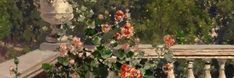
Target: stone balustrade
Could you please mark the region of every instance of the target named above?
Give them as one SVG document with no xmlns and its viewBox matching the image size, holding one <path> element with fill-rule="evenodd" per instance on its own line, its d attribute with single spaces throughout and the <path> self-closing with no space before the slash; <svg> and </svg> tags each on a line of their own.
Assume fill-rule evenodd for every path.
<svg viewBox="0 0 234 78">
<path fill-rule="evenodd" d="M 211 78 L 211 72 L 210 74 L 211 67 L 210 62 L 212 58 L 218 59 L 220 68 L 219 71 L 219 78 L 226 78 L 225 73 L 225 63 L 227 59 L 234 59 L 234 46 L 232 45 L 175 45 L 170 48 L 173 53 L 173 57 L 176 62 L 176 59 L 187 59 L 188 61 L 188 63 L 187 78 L 195 78 L 193 71 L 193 64 L 194 66 L 193 60 L 196 59 L 203 59 L 205 64 L 204 69 L 204 77 L 202 78 Z M 31 52 L 19 57 L 20 62 L 19 67 L 19 71 L 22 75 L 20 76 L 25 78 L 32 77 L 33 77 L 37 75 L 42 72 L 41 65 L 43 63 L 48 62 L 46 63 L 51 63 L 56 62 L 55 58 L 58 56 L 58 52 L 48 51 L 34 50 L 36 51 Z M 158 49 L 156 48 L 155 48 L 150 45 L 140 45 L 140 50 L 144 51 L 145 53 L 144 57 L 140 57 L 143 58 L 159 58 L 157 52 L 154 52 Z M 9 65 L 14 65 L 13 62 L 13 60 L 9 60 L 0 64 L 0 78 L 8 78 L 10 77 L 9 70 Z M 174 70 L 168 72 L 168 74 L 167 78 L 175 78 Z M 173 63 L 174 62 L 170 63 L 173 67 Z"/>
<path fill-rule="evenodd" d="M 234 59 L 234 46 L 232 45 L 175 45 L 170 48 L 173 53 L 173 58 L 178 59 L 186 59 L 190 62 L 188 62 L 187 78 L 195 78 L 193 72 L 193 60 L 196 59 L 203 59 L 205 64 L 204 69 L 204 77 L 202 78 L 212 78 L 211 75 L 211 67 L 210 63 L 211 59 L 218 59 L 219 63 L 219 77 L 217 78 L 226 78 L 225 73 L 225 63 L 227 59 Z M 151 47 L 143 47 L 145 48 L 140 48 L 145 51 L 145 57 L 142 58 L 158 58 L 156 51 L 155 53 L 155 48 Z M 175 78 L 174 72 L 173 70 L 169 72 L 167 78 Z M 169 63 L 172 65 L 173 67 L 173 63 Z M 234 73 L 233 71 L 232 73 Z"/>
</svg>

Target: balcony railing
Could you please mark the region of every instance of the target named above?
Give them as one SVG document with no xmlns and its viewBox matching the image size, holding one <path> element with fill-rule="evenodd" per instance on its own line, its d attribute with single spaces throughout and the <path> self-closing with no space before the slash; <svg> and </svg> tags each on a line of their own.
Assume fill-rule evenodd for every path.
<svg viewBox="0 0 234 78">
<path fill-rule="evenodd" d="M 202 59 L 206 61 L 205 63 L 204 70 L 204 77 L 202 78 L 211 78 L 211 72 L 210 74 L 211 67 L 210 63 L 211 59 L 215 59 L 214 58 L 219 60 L 220 69 L 219 70 L 219 78 L 226 78 L 225 73 L 225 63 L 227 59 L 234 59 L 234 46 L 232 45 L 176 45 L 169 48 L 172 50 L 173 54 L 173 58 L 178 59 L 185 59 L 189 61 L 188 63 L 187 78 L 195 78 L 193 72 L 193 60 L 196 59 Z M 32 77 L 33 77 L 37 75 L 43 71 L 41 68 L 41 64 L 44 63 L 52 63 L 56 62 L 55 58 L 59 55 L 58 54 L 57 52 L 49 51 L 44 51 L 36 50 L 32 52 L 31 52 L 19 57 L 20 62 L 19 65 L 19 72 L 22 74 L 21 77 L 27 77 L 25 78 Z M 140 45 L 140 50 L 143 50 L 145 53 L 144 57 L 141 58 L 158 58 L 158 53 L 157 53 L 154 51 L 158 48 L 155 48 L 150 45 Z M 0 64 L 0 78 L 10 78 L 9 65 L 14 65 L 13 62 L 13 60 L 9 60 Z M 175 78 L 174 71 L 175 70 L 170 70 L 168 73 L 168 74 L 167 78 Z M 173 62 L 169 64 L 171 64 L 171 66 L 173 66 Z"/>
<path fill-rule="evenodd" d="M 219 63 L 219 77 L 217 78 L 226 78 L 225 73 L 225 63 L 227 59 L 234 59 L 234 46 L 232 45 L 176 45 L 169 48 L 172 50 L 173 54 L 173 58 L 178 59 L 186 59 L 190 62 L 188 62 L 187 78 L 195 78 L 193 72 L 193 60 L 196 59 L 202 59 L 206 61 L 205 63 L 204 70 L 204 77 L 202 78 L 212 78 L 210 73 L 211 67 L 210 63 L 211 59 L 218 59 Z M 145 51 L 145 55 L 146 54 L 144 58 L 158 58 L 157 54 L 155 51 L 156 48 L 150 47 L 143 47 L 145 48 L 140 48 Z M 169 71 L 168 74 L 167 78 L 175 78 L 174 71 L 173 69 Z M 172 66 L 173 66 L 173 62 L 169 64 Z M 232 73 L 234 73 L 233 71 Z"/>
</svg>

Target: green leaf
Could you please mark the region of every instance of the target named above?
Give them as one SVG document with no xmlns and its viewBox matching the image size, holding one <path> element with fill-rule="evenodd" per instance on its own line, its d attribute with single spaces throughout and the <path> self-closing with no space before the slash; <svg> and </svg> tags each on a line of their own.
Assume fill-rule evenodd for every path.
<svg viewBox="0 0 234 78">
<path fill-rule="evenodd" d="M 100 45 L 101 43 L 101 38 L 96 36 L 95 36 L 92 41 L 93 44 L 96 45 Z"/>
<path fill-rule="evenodd" d="M 87 28 L 85 31 L 85 35 L 90 36 L 92 36 L 98 33 L 97 32 L 96 30 L 91 28 Z"/>
<path fill-rule="evenodd" d="M 97 52 L 99 52 L 99 54 L 100 54 L 102 58 L 107 58 L 111 56 L 112 55 L 112 51 L 110 50 L 106 47 L 102 45 L 101 45 L 97 47 Z"/>
<path fill-rule="evenodd" d="M 42 64 L 42 69 L 47 70 L 45 71 L 50 71 L 52 69 L 52 65 L 47 63 L 43 63 L 45 64 Z"/>
<path fill-rule="evenodd" d="M 91 61 L 90 65 L 93 67 L 98 67 L 97 60 L 98 59 L 93 59 L 95 60 Z"/>
<path fill-rule="evenodd" d="M 156 78 L 154 76 L 150 75 L 144 75 L 143 78 Z"/>
<path fill-rule="evenodd" d="M 129 51 L 126 56 L 128 57 L 126 58 L 130 58 L 133 57 L 134 53 L 135 52 Z"/>
<path fill-rule="evenodd" d="M 117 47 L 118 46 L 118 42 L 114 40 L 111 42 L 112 47 Z"/>
<path fill-rule="evenodd" d="M 122 49 L 121 49 L 116 52 L 116 56 L 121 59 L 124 59 L 126 56 L 126 52 Z"/>
<path fill-rule="evenodd" d="M 108 74 L 108 66 L 104 65 L 101 65 L 101 64 L 96 68 L 94 68 L 94 72 L 93 70 L 95 76 L 98 78 L 106 78 Z"/>
<path fill-rule="evenodd" d="M 101 45 L 97 47 L 97 50 L 100 51 L 104 49 L 104 47 L 105 46 Z"/>
<path fill-rule="evenodd" d="M 164 59 L 165 59 L 169 62 L 171 62 L 173 59 L 173 54 L 169 52 L 165 54 L 164 55 Z"/>
<path fill-rule="evenodd" d="M 14 59 L 14 62 L 16 65 L 19 64 L 19 60 L 16 56 Z"/>
<path fill-rule="evenodd" d="M 101 55 L 99 51 L 94 51 L 92 54 L 94 57 L 98 59 L 101 58 Z"/>
<path fill-rule="evenodd" d="M 110 50 L 104 50 L 100 52 L 100 53 L 102 57 L 103 58 L 107 58 L 111 56 L 112 55 L 112 51 Z"/>
<path fill-rule="evenodd" d="M 69 65 L 68 64 L 68 60 L 62 57 L 59 57 L 57 58 L 58 62 L 59 63 L 65 66 Z"/>
</svg>

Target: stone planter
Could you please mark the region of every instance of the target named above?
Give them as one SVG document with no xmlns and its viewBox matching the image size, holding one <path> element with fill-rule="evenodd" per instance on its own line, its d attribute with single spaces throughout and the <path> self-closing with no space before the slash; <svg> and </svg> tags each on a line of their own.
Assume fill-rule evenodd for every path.
<svg viewBox="0 0 234 78">
<path fill-rule="evenodd" d="M 52 30 L 51 32 L 46 38 L 47 43 L 43 43 L 40 45 L 40 49 L 43 50 L 56 50 L 58 41 L 57 39 L 57 35 L 60 25 L 66 22 L 71 20 L 74 16 L 73 13 L 73 9 L 71 5 L 69 4 L 67 0 L 40 0 L 39 4 L 40 4 L 39 10 L 41 18 L 45 21 L 49 23 Z"/>
<path fill-rule="evenodd" d="M 43 20 L 53 25 L 63 24 L 63 23 L 68 21 L 72 19 L 74 17 L 73 12 L 72 6 L 65 0 L 40 0 L 40 7 L 39 11 L 42 13 L 40 15 Z"/>
</svg>

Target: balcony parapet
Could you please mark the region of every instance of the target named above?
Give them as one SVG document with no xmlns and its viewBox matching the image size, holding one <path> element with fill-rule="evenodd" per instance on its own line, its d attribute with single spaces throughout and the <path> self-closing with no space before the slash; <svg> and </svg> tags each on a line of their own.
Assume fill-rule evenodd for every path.
<svg viewBox="0 0 234 78">
<path fill-rule="evenodd" d="M 204 74 L 204 78 L 211 78 L 210 70 L 210 59 L 212 59 L 214 58 L 219 60 L 220 69 L 219 70 L 219 78 L 226 78 L 225 73 L 225 65 L 226 59 L 233 59 L 234 57 L 234 45 L 175 45 L 170 48 L 171 52 L 172 51 L 174 60 L 175 59 L 182 59 L 180 58 L 187 59 L 188 61 L 188 78 L 194 78 L 193 69 L 193 59 L 203 59 L 207 62 L 205 62 L 204 70 L 205 68 Z M 55 63 L 56 61 L 56 57 L 58 56 L 58 52 L 51 51 L 47 51 L 35 50 L 19 57 L 19 62 L 20 60 L 19 67 L 18 66 L 20 74 L 21 72 L 21 77 L 25 78 L 30 78 L 35 76 L 39 74 L 44 71 L 41 69 L 41 65 L 44 63 Z M 158 58 L 158 53 L 156 52 L 157 48 L 155 48 L 150 45 L 146 44 L 141 44 L 143 45 L 139 45 L 139 49 L 145 52 L 145 56 L 140 58 Z M 1 63 L 0 64 L 0 78 L 10 78 L 10 74 L 9 69 L 10 65 L 14 65 L 14 61 L 12 60 L 11 60 Z M 169 75 L 168 73 L 168 78 L 175 78 L 174 71 L 171 71 Z M 159 58 L 163 58 L 163 56 L 162 56 Z M 173 62 L 171 64 L 173 67 Z"/>
</svg>

